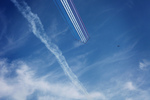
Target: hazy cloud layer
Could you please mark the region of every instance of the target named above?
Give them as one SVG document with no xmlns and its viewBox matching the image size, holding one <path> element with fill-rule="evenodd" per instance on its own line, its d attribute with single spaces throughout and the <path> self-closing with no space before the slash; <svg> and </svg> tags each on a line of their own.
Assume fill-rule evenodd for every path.
<svg viewBox="0 0 150 100">
<path fill-rule="evenodd" d="M 52 80 L 54 80 L 55 77 L 51 76 L 48 78 L 49 80 L 44 76 L 38 77 L 35 76 L 35 72 L 27 65 L 22 61 L 13 61 L 12 63 L 8 63 L 6 59 L 4 59 L 0 60 L 0 99 L 4 97 L 8 97 L 12 100 L 26 100 L 33 95 L 39 100 L 73 100 L 77 99 L 82 100 L 86 99 L 84 95 L 78 91 L 78 89 L 74 87 L 71 83 L 65 82 L 61 83 L 59 82 L 55 82 Z M 100 100 L 99 99 L 105 100 L 105 96 L 101 93 L 97 92 L 92 92 L 94 93 L 89 94 L 89 98 L 96 100 Z M 48 82 L 50 81 L 52 81 L 54 82 L 52 83 Z M 13 74 L 15 76 L 10 76 Z"/>
</svg>

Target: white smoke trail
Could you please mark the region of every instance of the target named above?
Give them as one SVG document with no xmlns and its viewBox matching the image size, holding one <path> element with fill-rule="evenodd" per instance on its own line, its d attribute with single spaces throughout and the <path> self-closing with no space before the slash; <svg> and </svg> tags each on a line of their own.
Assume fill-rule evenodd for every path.
<svg viewBox="0 0 150 100">
<path fill-rule="evenodd" d="M 69 3 L 68 5 L 68 1 L 67 0 L 63 0 L 65 5 L 66 5 L 68 13 L 71 14 L 71 17 L 73 20 L 81 35 L 84 40 L 83 42 L 86 42 L 86 39 L 77 21 L 74 14 L 71 9 Z"/>
<path fill-rule="evenodd" d="M 60 0 L 64 7 L 70 19 L 74 26 L 77 31 L 77 33 L 78 33 L 80 37 L 83 42 L 86 42 L 86 40 L 83 34 L 83 31 L 82 33 L 80 26 L 79 28 L 79 23 L 78 25 L 76 18 L 75 20 L 75 16 L 74 16 L 72 11 L 67 1 L 65 0 Z"/>
<path fill-rule="evenodd" d="M 81 18 L 79 18 L 79 16 L 77 12 L 73 3 L 72 0 L 69 0 L 73 8 L 73 10 L 74 10 L 76 15 L 79 20 L 79 22 L 87 38 L 88 36 L 88 34 L 85 29 L 82 22 L 81 23 Z"/>
<path fill-rule="evenodd" d="M 72 23 L 78 34 L 81 39 L 81 41 L 86 41 L 82 38 L 84 37 L 82 36 L 78 26 L 77 27 L 77 23 L 74 19 L 74 18 L 73 14 L 68 11 L 68 7 L 65 5 L 64 1 L 60 0 L 66 11 L 66 12 L 68 15 Z"/>
<path fill-rule="evenodd" d="M 79 33 L 82 37 L 84 41 L 82 42 L 86 42 L 86 39 L 77 21 L 70 7 L 70 5 L 69 5 L 67 0 L 63 0 L 65 6 L 67 11 L 71 16 L 71 19 L 73 19 L 73 24 L 74 22 L 76 26 L 79 32 Z"/>
<path fill-rule="evenodd" d="M 82 85 L 75 74 L 73 73 L 69 67 L 68 62 L 67 64 L 65 57 L 61 54 L 63 53 L 59 50 L 58 46 L 51 42 L 48 38 L 45 32 L 42 24 L 39 18 L 36 14 L 32 13 L 31 8 L 24 2 L 19 3 L 15 0 L 11 0 L 15 5 L 18 9 L 28 21 L 30 24 L 33 32 L 36 37 L 37 37 L 44 43 L 48 50 L 52 52 L 56 57 L 60 65 L 64 71 L 65 73 L 70 79 L 75 86 L 87 96 L 88 96 L 88 92 L 86 90 Z"/>
</svg>

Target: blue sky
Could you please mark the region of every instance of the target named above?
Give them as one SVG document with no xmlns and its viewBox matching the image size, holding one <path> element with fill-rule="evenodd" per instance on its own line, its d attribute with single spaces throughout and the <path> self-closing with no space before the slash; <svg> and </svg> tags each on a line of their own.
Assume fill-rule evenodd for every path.
<svg viewBox="0 0 150 100">
<path fill-rule="evenodd" d="M 142 0 L 73 0 L 78 11 L 90 35 L 90 40 L 85 44 L 75 40 L 67 24 L 63 19 L 57 8 L 52 0 L 24 0 L 27 4 L 31 9 L 32 14 L 36 14 L 37 21 L 41 22 L 43 27 L 44 31 L 39 30 L 42 28 L 34 29 L 32 21 L 31 22 L 18 9 L 11 0 L 1 0 L 0 3 L 0 100 L 86 100 L 87 98 L 91 100 L 149 100 L 150 86 L 149 74 L 150 70 L 150 41 L 149 43 L 150 37 L 149 33 L 150 31 L 150 6 L 149 8 L 150 1 L 146 0 L 140 1 Z M 49 49 L 45 42 L 41 42 L 42 40 L 35 33 L 43 35 L 43 31 L 49 39 L 45 38 L 48 44 L 57 46 L 62 53 L 61 57 L 65 57 L 66 62 L 74 75 L 77 77 L 77 80 L 71 79 L 64 71 L 59 61 L 59 57 L 55 55 L 56 53 Z M 88 93 L 89 96 L 85 95 L 85 91 Z M 18 2 L 22 2 L 23 0 L 17 0 Z M 75 85 L 75 81 L 80 84 Z M 82 92 L 82 88 L 86 89 Z"/>
</svg>

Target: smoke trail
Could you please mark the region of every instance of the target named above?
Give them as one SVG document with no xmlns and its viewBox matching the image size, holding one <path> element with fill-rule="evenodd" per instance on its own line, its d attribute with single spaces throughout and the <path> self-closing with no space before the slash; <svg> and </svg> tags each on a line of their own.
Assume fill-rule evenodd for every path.
<svg viewBox="0 0 150 100">
<path fill-rule="evenodd" d="M 86 40 L 80 27 L 72 11 L 70 7 L 70 5 L 69 5 L 67 0 L 63 0 L 63 1 L 67 10 L 66 10 L 69 14 L 73 15 L 71 17 L 73 20 L 75 24 L 79 31 L 79 32 L 84 40 L 83 42 L 86 42 Z M 62 1 L 62 0 L 61 0 L 61 1 Z"/>
<path fill-rule="evenodd" d="M 52 52 L 54 54 L 63 70 L 64 70 L 65 73 L 70 79 L 75 86 L 87 96 L 88 96 L 88 92 L 86 90 L 82 85 L 75 74 L 73 73 L 69 67 L 68 62 L 67 64 L 65 57 L 61 54 L 63 53 L 59 50 L 58 46 L 51 42 L 48 38 L 45 32 L 42 24 L 39 18 L 36 14 L 32 13 L 30 7 L 24 2 L 19 3 L 15 0 L 11 0 L 15 5 L 18 9 L 28 21 L 30 23 L 32 30 L 34 34 L 38 38 L 44 43 L 48 50 Z"/>
<path fill-rule="evenodd" d="M 75 19 L 73 14 L 69 11 L 68 10 L 68 6 L 66 6 L 62 0 L 60 0 L 66 11 L 66 12 L 68 15 L 72 23 L 78 34 L 81 39 L 81 41 L 84 41 L 83 36 L 82 37 L 81 33 L 79 29 L 79 26 L 77 26 L 77 23 Z"/>
<path fill-rule="evenodd" d="M 67 0 L 68 3 L 76 19 L 79 25 L 79 26 L 81 29 L 87 41 L 87 39 L 88 39 L 84 30 L 81 24 L 83 23 L 80 23 L 80 19 L 78 17 L 77 13 L 75 11 L 74 7 L 70 1 L 71 0 Z"/>
<path fill-rule="evenodd" d="M 84 24 L 85 23 L 81 22 L 82 20 L 79 16 L 79 15 L 72 1 L 73 0 L 69 0 L 70 4 L 71 5 L 73 10 L 74 10 L 75 15 L 76 13 L 76 17 L 77 17 L 80 24 L 78 25 L 81 25 L 82 28 L 85 33 L 84 35 L 85 35 L 88 40 L 88 36 L 89 37 L 87 32 L 84 30 L 87 29 L 83 26 Z"/>
<path fill-rule="evenodd" d="M 68 8 L 69 11 L 70 9 L 70 13 L 74 14 L 73 15 L 73 19 L 74 18 L 77 24 L 77 26 L 78 26 L 82 36 L 84 37 L 85 41 L 83 42 L 86 42 L 87 41 L 86 36 L 84 33 L 84 31 L 83 31 L 81 26 L 79 25 L 82 23 L 78 22 L 81 20 L 78 18 L 78 14 L 75 12 L 73 11 L 76 11 L 73 5 L 68 2 L 68 0 L 63 0 Z M 71 10 L 71 8 L 72 8 L 72 9 Z M 77 16 L 77 17 L 76 18 L 76 16 Z"/>
<path fill-rule="evenodd" d="M 62 3 L 70 19 L 74 26 L 77 31 L 77 33 L 78 33 L 80 37 L 83 42 L 86 42 L 86 40 L 77 22 L 74 15 L 73 16 L 73 12 L 72 12 L 70 7 L 66 0 L 60 0 Z"/>
</svg>

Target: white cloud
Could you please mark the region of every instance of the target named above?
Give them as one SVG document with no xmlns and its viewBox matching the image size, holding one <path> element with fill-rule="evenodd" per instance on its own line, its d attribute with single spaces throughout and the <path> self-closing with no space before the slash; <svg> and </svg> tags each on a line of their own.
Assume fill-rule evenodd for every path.
<svg viewBox="0 0 150 100">
<path fill-rule="evenodd" d="M 139 67 L 142 71 L 143 70 L 149 66 L 150 66 L 150 61 L 148 61 L 144 59 L 142 62 L 139 62 Z"/>
<path fill-rule="evenodd" d="M 0 78 L 0 97 L 5 96 L 6 96 L 11 93 L 9 92 L 13 90 L 13 88 L 7 84 L 6 83 L 4 79 L 2 78 Z"/>
<path fill-rule="evenodd" d="M 134 100 L 131 98 L 127 98 L 124 100 Z"/>
<path fill-rule="evenodd" d="M 133 84 L 132 82 L 127 82 L 126 84 L 125 82 L 124 88 L 132 91 L 132 90 L 136 90 L 136 88 Z"/>
<path fill-rule="evenodd" d="M 77 41 L 74 42 L 74 47 L 72 48 L 76 48 L 81 46 L 85 44 L 82 43 Z"/>
<path fill-rule="evenodd" d="M 11 63 L 7 63 L 7 61 L 5 60 L 0 60 L 0 99 L 3 97 L 9 97 L 13 100 L 25 100 L 30 96 L 37 91 L 38 91 L 38 95 L 37 96 L 38 100 L 72 100 L 76 99 L 83 100 L 87 98 L 82 93 L 78 91 L 78 89 L 74 87 L 71 83 L 72 82 L 66 82 L 60 83 L 62 82 L 57 82 L 53 81 L 53 76 L 51 76 L 47 78 L 43 77 L 45 76 L 40 77 L 36 77 L 35 74 L 35 72 L 28 66 L 23 62 L 21 61 L 15 61 Z M 98 100 L 100 99 L 105 100 L 105 96 L 102 93 L 98 92 L 93 92 L 89 94 L 89 98 L 93 100 Z M 11 78 L 5 76 L 12 74 L 12 69 L 15 70 L 13 74 L 15 76 L 11 76 Z M 54 83 L 52 83 L 48 82 L 50 81 Z M 49 80 L 45 80 L 48 79 L 49 78 Z"/>
<path fill-rule="evenodd" d="M 148 86 L 147 89 L 143 89 L 140 87 L 138 82 L 136 81 L 134 82 L 133 80 L 129 81 L 128 81 L 124 78 L 122 78 L 118 80 L 118 78 L 115 78 L 116 83 L 115 84 L 111 84 L 111 82 L 109 87 L 105 87 L 105 89 L 103 91 L 108 99 L 109 100 L 149 100 L 150 96 L 149 94 L 150 90 Z"/>
</svg>

